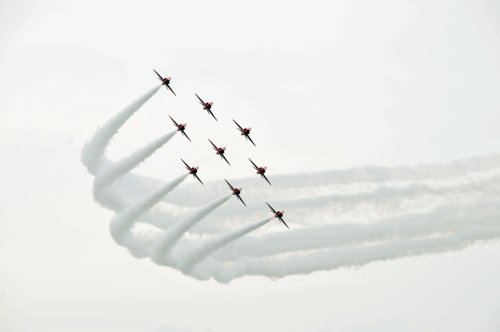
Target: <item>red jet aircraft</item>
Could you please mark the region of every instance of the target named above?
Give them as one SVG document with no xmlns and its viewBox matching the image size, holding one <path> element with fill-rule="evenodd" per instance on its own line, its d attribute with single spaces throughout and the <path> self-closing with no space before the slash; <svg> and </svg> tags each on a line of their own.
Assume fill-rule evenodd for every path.
<svg viewBox="0 0 500 332">
<path fill-rule="evenodd" d="M 260 167 L 258 166 L 249 158 L 249 160 L 252 164 L 254 168 L 255 169 L 257 174 L 262 175 L 260 176 L 264 179 L 271 185 L 270 181 L 269 181 L 265 175 L 265 174 L 267 167 L 265 166 Z"/>
<path fill-rule="evenodd" d="M 228 164 L 229 166 L 230 164 L 227 159 L 226 159 L 224 155 L 226 147 L 218 147 L 209 139 L 208 139 L 211 144 L 212 144 L 213 148 L 216 152 L 216 154 L 221 156 Z"/>
<path fill-rule="evenodd" d="M 213 102 L 204 102 L 195 92 L 196 97 L 199 99 L 200 103 L 203 107 L 204 111 L 205 109 L 217 122 L 217 118 L 214 115 L 211 110 L 211 108 L 213 104 Z"/>
<path fill-rule="evenodd" d="M 181 160 L 184 164 L 189 172 L 189 174 L 192 174 L 203 186 L 203 183 L 200 179 L 197 174 L 198 168 L 199 167 L 190 167 L 185 161 L 181 159 Z"/>
<path fill-rule="evenodd" d="M 170 86 L 171 77 L 162 77 L 157 71 L 153 69 L 162 83 L 162 85 L 165 85 L 167 89 L 168 89 L 176 96 L 175 92 L 174 92 Z"/>
<path fill-rule="evenodd" d="M 239 199 L 246 207 L 246 205 L 240 196 L 240 194 L 242 190 L 242 188 L 235 188 L 226 180 L 225 180 L 227 184 L 228 184 L 230 189 L 232 190 L 234 196 L 235 194 L 238 200 Z"/>
<path fill-rule="evenodd" d="M 252 140 L 249 135 L 251 130 L 251 128 L 242 128 L 233 118 L 233 122 L 239 127 L 237 129 L 240 131 L 241 135 L 244 135 L 246 139 L 250 140 L 251 143 L 255 146 L 256 146 L 254 142 Z"/>
<path fill-rule="evenodd" d="M 184 131 L 186 127 L 186 124 L 179 124 L 170 116 L 169 116 L 173 122 L 176 127 L 177 127 L 177 131 L 179 131 L 191 142 L 190 138 L 187 135 Z"/>
<path fill-rule="evenodd" d="M 273 208 L 266 202 L 266 203 L 271 210 L 274 214 L 274 217 L 279 219 L 287 228 L 289 228 L 288 226 L 282 218 L 284 213 L 284 211 L 277 211 Z"/>
</svg>

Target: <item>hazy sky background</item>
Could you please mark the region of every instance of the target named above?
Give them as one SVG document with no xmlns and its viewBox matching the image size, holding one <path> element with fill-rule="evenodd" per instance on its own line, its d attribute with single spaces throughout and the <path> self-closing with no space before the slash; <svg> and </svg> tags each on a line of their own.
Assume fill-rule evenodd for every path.
<svg viewBox="0 0 500 332">
<path fill-rule="evenodd" d="M 172 86 L 179 97 L 160 91 L 120 134 L 109 151 L 112 157 L 122 156 L 172 128 L 168 115 L 187 123 L 193 145 L 180 137 L 138 169 L 141 173 L 167 179 L 180 174 L 179 156 L 196 162 L 212 154 L 205 136 L 228 148 L 230 159 L 243 160 L 248 156 L 267 163 L 276 174 L 370 165 L 411 165 L 500 152 L 500 5 L 495 1 L 337 1 L 333 2 L 135 1 L 24 1 L 0 0 L 0 327 L 3 331 L 34 330 L 34 326 L 63 331 L 137 330 L 144 331 L 441 331 L 499 331 L 500 325 L 499 243 L 478 245 L 463 251 L 373 264 L 357 269 L 326 272 L 274 280 L 247 276 L 228 285 L 193 280 L 173 270 L 133 258 L 109 237 L 108 223 L 112 213 L 94 203 L 91 192 L 92 178 L 79 161 L 81 148 L 100 124 L 158 82 L 151 68 L 173 77 Z M 252 137 L 260 149 L 230 150 L 235 131 L 231 118 L 253 128 Z M 207 165 L 204 179 L 247 176 L 247 165 L 242 163 L 223 169 L 218 162 Z M 214 101 L 214 111 L 222 123 L 214 123 L 196 104 L 194 92 Z"/>
</svg>

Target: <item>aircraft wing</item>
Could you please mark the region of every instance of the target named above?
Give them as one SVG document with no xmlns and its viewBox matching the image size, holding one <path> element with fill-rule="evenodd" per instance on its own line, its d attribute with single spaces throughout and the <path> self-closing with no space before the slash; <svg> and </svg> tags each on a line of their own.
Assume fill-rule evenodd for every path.
<svg viewBox="0 0 500 332">
<path fill-rule="evenodd" d="M 229 166 L 230 164 L 226 158 L 222 153 L 221 156 L 228 164 Z"/>
<path fill-rule="evenodd" d="M 243 129 L 233 118 L 233 121 L 238 127 L 240 131 L 243 131 Z"/>
<path fill-rule="evenodd" d="M 196 96 L 199 100 L 202 105 L 205 105 L 205 102 L 195 93 Z"/>
<path fill-rule="evenodd" d="M 170 118 L 177 127 L 179 126 L 177 122 L 169 115 Z"/>
<path fill-rule="evenodd" d="M 269 205 L 270 204 L 266 202 L 266 203 L 273 213 L 276 213 L 276 211 Z"/>
<path fill-rule="evenodd" d="M 208 112 L 211 116 L 212 114 L 212 116 L 217 122 L 217 119 L 214 115 L 209 109 Z"/>
<path fill-rule="evenodd" d="M 271 186 L 271 184 L 267 177 L 263 174 L 260 175 L 263 177 Z"/>
<path fill-rule="evenodd" d="M 240 196 L 241 195 L 237 195 L 237 197 L 243 204 L 244 205 L 246 206 L 245 202 L 244 202 Z"/>
<path fill-rule="evenodd" d="M 168 83 L 167 85 L 166 83 L 166 87 L 175 95 L 173 96 L 176 96 L 175 92 L 173 90 Z"/>
<path fill-rule="evenodd" d="M 183 129 L 182 131 L 181 131 L 184 136 L 191 142 L 191 140 L 188 136 L 184 131 Z"/>
<path fill-rule="evenodd" d="M 254 146 L 256 146 L 252 139 L 251 139 L 249 135 L 246 136 Z"/>
<path fill-rule="evenodd" d="M 282 218 L 279 218 L 279 219 L 289 230 L 289 227 L 286 223 Z"/>
<path fill-rule="evenodd" d="M 198 174 L 193 174 L 196 179 L 203 185 L 203 183 L 197 175 Z"/>
<path fill-rule="evenodd" d="M 154 71 L 160 79 L 161 80 L 163 80 L 163 77 L 157 72 L 155 72 L 157 71 L 153 69 Z"/>
<path fill-rule="evenodd" d="M 189 165 L 183 160 L 181 158 L 181 160 L 188 169 L 191 169 Z"/>
<path fill-rule="evenodd" d="M 258 166 L 249 158 L 248 157 L 249 160 L 252 164 L 255 169 L 258 169 Z"/>
<path fill-rule="evenodd" d="M 229 185 L 230 189 L 234 191 L 234 187 L 225 179 L 226 183 Z"/>
<path fill-rule="evenodd" d="M 213 148 L 217 150 L 217 146 L 209 139 L 208 139 L 211 144 L 213 147 Z"/>
</svg>

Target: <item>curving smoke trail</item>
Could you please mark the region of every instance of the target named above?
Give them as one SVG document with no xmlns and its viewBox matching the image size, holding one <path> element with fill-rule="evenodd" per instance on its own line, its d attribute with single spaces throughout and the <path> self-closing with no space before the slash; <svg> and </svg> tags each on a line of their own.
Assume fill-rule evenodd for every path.
<svg viewBox="0 0 500 332">
<path fill-rule="evenodd" d="M 236 230 L 229 233 L 208 241 L 200 246 L 199 248 L 194 250 L 188 254 L 186 258 L 183 259 L 182 266 L 182 270 L 188 271 L 195 265 L 200 262 L 204 260 L 211 255 L 216 251 L 221 248 L 251 232 L 263 226 L 273 219 L 273 217 L 271 217 L 258 222 L 241 228 Z"/>
<path fill-rule="evenodd" d="M 238 260 L 232 266 L 227 266 L 223 269 L 218 269 L 215 278 L 221 282 L 227 282 L 245 275 L 261 275 L 274 278 L 297 274 L 307 274 L 312 272 L 359 266 L 374 262 L 382 261 L 399 258 L 441 253 L 448 251 L 457 251 L 478 242 L 496 239 L 500 238 L 499 214 L 497 214 L 492 222 L 486 226 L 468 228 L 446 235 L 403 240 L 398 240 L 358 246 L 327 249 L 304 255 L 294 255 L 284 259 L 278 259 L 266 257 L 262 258 L 242 258 Z"/>
<path fill-rule="evenodd" d="M 276 205 L 293 214 L 296 220 L 301 220 L 310 225 L 317 220 L 323 221 L 328 214 L 330 221 L 344 222 L 363 219 L 372 220 L 374 215 L 379 219 L 391 218 L 395 215 L 426 211 L 431 208 L 439 209 L 445 203 L 450 201 L 456 204 L 469 204 L 471 200 L 479 202 L 484 202 L 499 196 L 500 186 L 500 177 L 496 175 L 483 179 L 480 176 L 477 180 L 470 174 L 453 185 L 441 186 L 432 186 L 415 183 L 402 187 L 379 186 L 370 192 L 364 192 L 344 194 L 328 194 L 308 199 L 292 199 L 275 201 Z M 142 221 L 156 226 L 163 229 L 169 228 L 182 213 L 192 213 L 195 207 L 175 205 L 168 205 L 168 209 L 164 209 L 161 203 L 143 216 Z M 258 217 L 262 212 L 262 204 L 249 204 L 242 213 L 241 209 L 236 205 L 212 213 L 209 221 L 225 219 L 234 221 L 234 226 L 243 225 Z M 199 226 L 193 232 L 201 234 L 210 234 L 227 230 L 227 225 L 219 222 L 210 222 Z M 205 190 L 211 195 L 220 191 L 213 189 L 215 184 L 210 184 Z M 276 236 L 292 237 L 293 230 L 289 232 L 278 233 Z M 112 188 L 115 198 L 122 191 Z M 324 222 L 317 223 L 319 229 L 324 226 Z M 124 206 L 131 199 L 123 199 Z M 267 196 L 261 199 L 268 200 Z"/>
<path fill-rule="evenodd" d="M 81 160 L 91 174 L 95 174 L 100 165 L 101 160 L 109 143 L 113 137 L 125 122 L 149 100 L 161 87 L 161 85 L 152 89 L 126 107 L 111 119 L 102 127 L 97 130 L 90 141 L 83 148 Z"/>
<path fill-rule="evenodd" d="M 227 282 L 246 275 L 260 275 L 274 278 L 366 264 L 378 261 L 457 250 L 478 242 L 500 239 L 500 154 L 430 165 L 411 167 L 367 167 L 303 174 L 273 176 L 273 189 L 257 185 L 259 179 L 251 178 L 237 180 L 245 188 L 247 207 L 222 205 L 230 198 L 224 183 L 206 183 L 201 196 L 199 186 L 178 187 L 188 175 L 183 175 L 168 183 L 129 172 L 167 143 L 175 132 L 164 135 L 118 162 L 107 161 L 104 154 L 111 140 L 125 122 L 148 100 L 159 90 L 157 86 L 107 122 L 83 148 L 81 160 L 94 177 L 94 199 L 117 213 L 110 225 L 111 234 L 117 243 L 124 246 L 136 257 L 148 257 L 158 264 L 170 266 L 201 280 L 213 278 L 221 282 Z M 274 227 L 262 228 L 273 218 L 267 218 L 255 224 L 267 211 L 263 201 L 269 201 L 277 207 L 286 209 L 293 230 L 269 231 Z M 142 236 L 135 228 L 144 223 L 155 226 L 154 232 Z M 175 195 L 167 195 L 175 189 Z"/>
<path fill-rule="evenodd" d="M 238 183 L 243 186 L 248 193 L 267 199 L 274 197 L 283 198 L 284 196 L 296 199 L 300 196 L 308 198 L 324 193 L 325 189 L 341 195 L 367 192 L 371 192 L 381 186 L 386 188 L 416 185 L 428 186 L 437 184 L 453 186 L 457 186 L 463 183 L 473 183 L 477 180 L 488 178 L 491 172 L 500 175 L 500 154 L 493 154 L 488 156 L 478 157 L 443 163 L 430 164 L 411 167 L 359 167 L 349 170 L 339 170 L 314 173 L 301 173 L 285 175 L 273 175 L 274 184 L 272 192 L 258 185 L 260 180 L 253 177 L 240 179 Z M 131 198 L 136 193 L 142 193 L 159 184 L 158 180 L 135 174 L 128 174 L 118 185 L 117 190 L 126 191 Z M 180 188 L 175 196 L 168 197 L 164 201 L 180 205 L 195 206 L 207 198 L 197 196 L 194 187 Z M 224 184 L 211 188 L 211 194 L 219 195 L 226 191 Z"/>
<path fill-rule="evenodd" d="M 130 231 L 134 223 L 140 216 L 146 212 L 166 195 L 176 188 L 179 185 L 187 178 L 189 174 L 185 174 L 178 177 L 165 185 L 148 196 L 143 200 L 128 208 L 121 213 L 116 215 L 112 220 L 110 226 L 110 230 L 113 237 L 117 243 L 126 246 L 130 245 L 132 239 L 130 236 Z"/>
<path fill-rule="evenodd" d="M 253 189 L 261 187 L 256 179 L 237 180 L 245 189 L 248 205 L 243 214 L 238 207 L 234 206 L 214 212 L 209 221 L 227 219 L 236 226 L 255 220 L 262 211 L 262 201 L 270 201 L 292 213 L 305 224 L 314 225 L 319 213 L 324 213 L 325 208 L 330 215 L 342 216 L 342 220 L 352 222 L 365 216 L 346 213 L 354 210 L 373 213 L 380 217 L 387 217 L 394 213 L 412 212 L 437 207 L 446 200 L 466 204 L 474 196 L 479 200 L 480 196 L 487 198 L 498 194 L 498 185 L 500 177 L 500 161 L 495 168 L 491 161 L 497 158 L 491 157 L 484 157 L 488 162 L 471 162 L 459 161 L 457 167 L 463 171 L 462 175 L 441 179 L 373 184 L 353 185 L 347 190 L 344 185 L 334 186 L 318 184 L 310 188 L 274 188 L 263 191 Z M 176 190 L 176 195 L 167 196 L 160 205 L 145 217 L 145 221 L 162 228 L 171 227 L 169 221 L 184 213 L 190 213 L 200 205 L 208 203 L 207 198 L 224 194 L 227 189 L 221 182 L 210 184 L 205 191 L 206 195 L 199 195 L 196 186 L 185 186 Z M 156 181 L 133 174 L 126 174 L 110 190 L 115 198 L 125 202 L 136 199 L 160 185 L 162 181 Z M 228 223 L 215 223 L 211 222 L 196 228 L 195 232 L 208 233 L 225 230 Z M 447 163 L 450 175 L 458 172 L 453 163 Z M 488 168 L 464 168 L 464 165 L 479 165 L 489 164 Z M 428 165 L 422 167 L 426 169 L 433 168 Z M 387 215 L 379 215 L 383 211 Z M 162 209 L 166 205 L 169 209 Z"/>
<path fill-rule="evenodd" d="M 258 237 L 249 237 L 236 243 L 224 254 L 219 255 L 220 259 L 231 260 L 237 257 L 268 257 L 280 254 L 315 250 L 372 244 L 377 242 L 403 240 L 449 234 L 465 229 L 483 227 L 500 226 L 500 200 L 496 200 L 488 203 L 480 203 L 476 205 L 463 207 L 452 206 L 444 207 L 425 213 L 410 214 L 383 220 L 370 224 L 345 224 L 329 225 L 308 229 L 291 230 L 285 233 L 276 233 L 268 234 Z"/>
<path fill-rule="evenodd" d="M 175 130 L 162 136 L 143 147 L 122 160 L 113 164 L 107 168 L 105 168 L 97 173 L 94 183 L 94 192 L 98 194 L 102 190 L 114 182 L 118 178 L 124 174 L 128 173 L 131 170 L 147 159 L 171 139 L 178 131 Z"/>
<path fill-rule="evenodd" d="M 187 231 L 194 226 L 210 213 L 230 199 L 232 195 L 228 195 L 221 198 L 201 209 L 191 216 L 188 217 L 184 220 L 175 224 L 168 230 L 164 234 L 158 242 L 156 249 L 152 256 L 152 259 L 159 264 L 166 264 L 165 262 L 168 256 L 169 251 L 185 233 Z"/>
</svg>

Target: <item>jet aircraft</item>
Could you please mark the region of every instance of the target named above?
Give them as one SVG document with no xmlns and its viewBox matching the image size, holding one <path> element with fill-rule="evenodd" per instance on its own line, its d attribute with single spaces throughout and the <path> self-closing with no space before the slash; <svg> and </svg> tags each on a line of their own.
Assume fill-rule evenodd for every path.
<svg viewBox="0 0 500 332">
<path fill-rule="evenodd" d="M 224 155 L 226 147 L 218 147 L 209 139 L 208 139 L 211 144 L 213 148 L 216 152 L 216 154 L 221 156 L 221 158 L 223 158 L 230 166 L 230 164 L 227 159 L 226 159 Z"/>
<path fill-rule="evenodd" d="M 262 167 L 257 166 L 249 157 L 249 160 L 252 164 L 254 168 L 255 169 L 257 174 L 262 175 L 260 176 L 264 179 L 271 185 L 270 181 L 268 179 L 265 175 L 267 168 L 266 166 L 260 166 Z"/>
<path fill-rule="evenodd" d="M 191 142 L 190 138 L 189 138 L 185 132 L 186 124 L 179 124 L 170 116 L 169 116 L 170 118 L 173 122 L 176 127 L 177 127 L 177 131 L 179 131 Z"/>
<path fill-rule="evenodd" d="M 176 96 L 175 92 L 174 92 L 170 86 L 171 77 L 162 77 L 157 71 L 153 69 L 154 71 L 157 75 L 159 79 L 162 83 L 162 85 L 165 85 L 167 89 L 168 89 Z"/>
<path fill-rule="evenodd" d="M 203 101 L 195 92 L 196 97 L 198 98 L 200 103 L 203 107 L 204 111 L 205 109 L 217 122 L 217 118 L 214 115 L 211 110 L 211 108 L 213 104 L 213 102 L 207 102 Z"/>
<path fill-rule="evenodd" d="M 242 188 L 236 188 L 231 185 L 227 180 L 225 180 L 227 184 L 228 184 L 230 189 L 232 190 L 234 196 L 235 194 L 238 200 L 239 199 L 246 207 L 246 205 L 240 196 L 240 194 L 242 190 Z"/>
<path fill-rule="evenodd" d="M 185 161 L 181 159 L 181 160 L 184 164 L 189 172 L 189 174 L 192 174 L 203 186 L 203 182 L 200 179 L 197 174 L 199 167 L 190 167 Z"/>
<path fill-rule="evenodd" d="M 269 203 L 265 202 L 274 214 L 274 217 L 279 219 L 287 228 L 289 228 L 288 226 L 283 219 L 284 211 L 277 211 L 272 207 L 271 207 Z"/>
<path fill-rule="evenodd" d="M 237 125 L 238 128 L 236 128 L 240 131 L 241 135 L 245 136 L 246 139 L 250 140 L 251 143 L 255 146 L 256 146 L 252 139 L 251 139 L 249 135 L 251 130 L 251 128 L 245 128 L 241 127 L 233 118 L 233 122 Z"/>
</svg>

